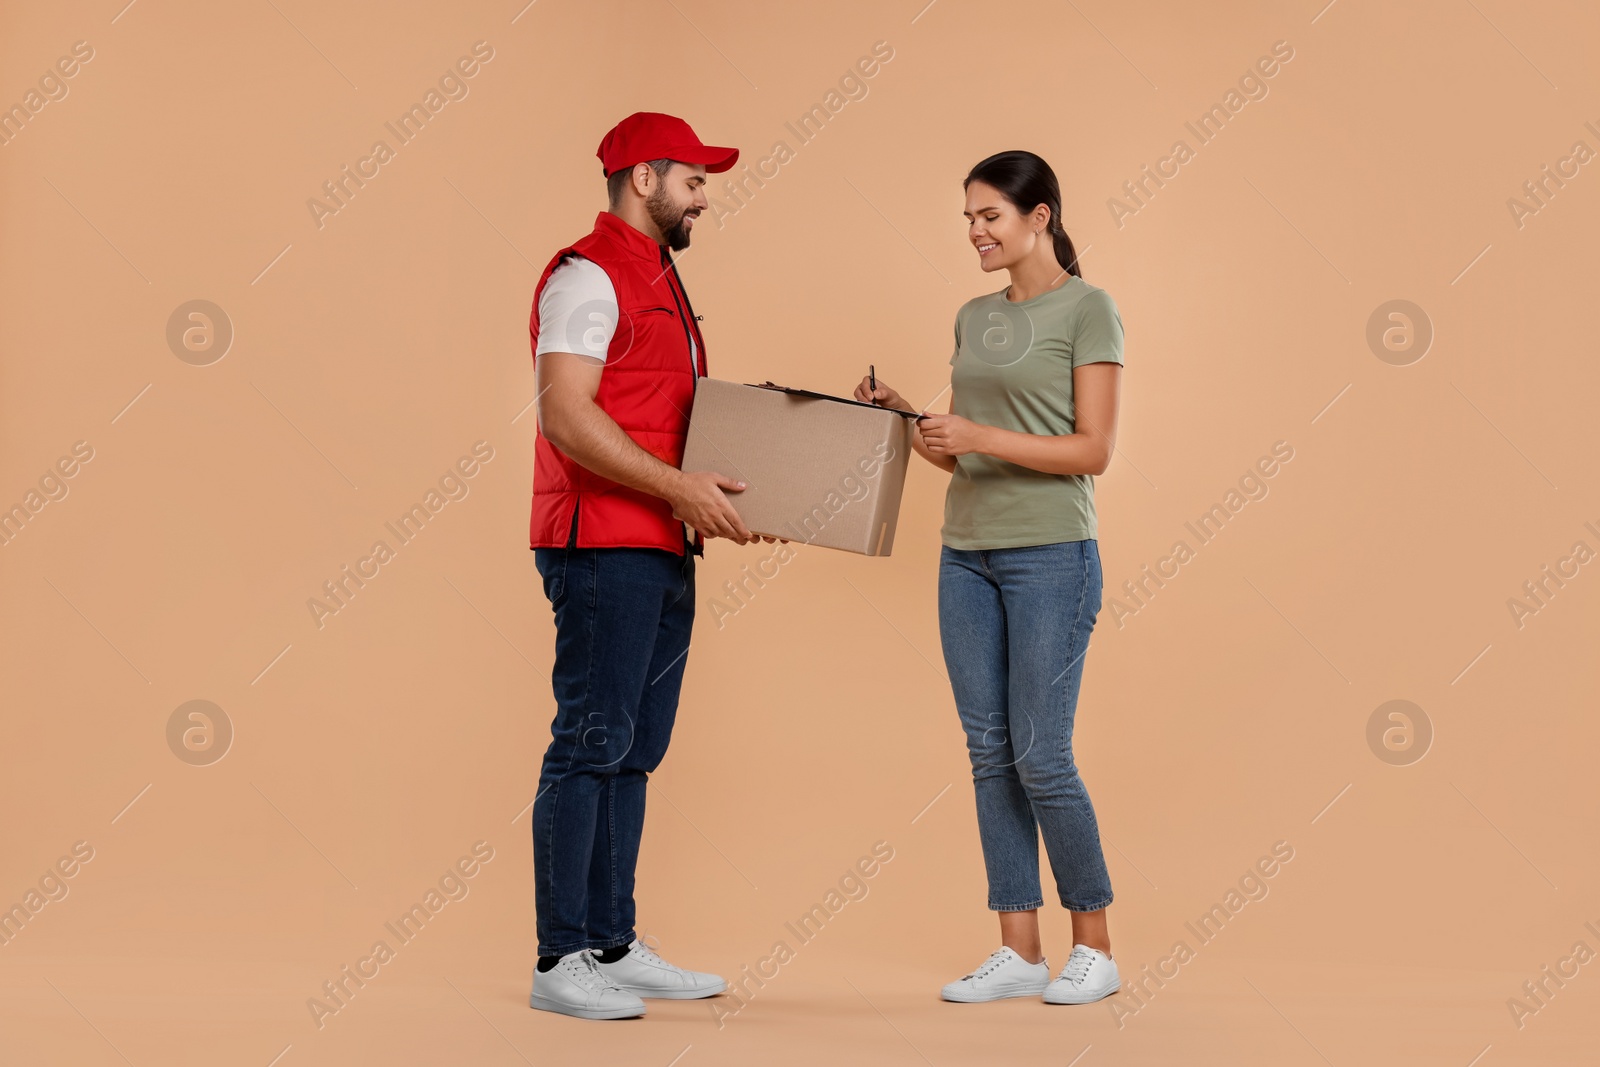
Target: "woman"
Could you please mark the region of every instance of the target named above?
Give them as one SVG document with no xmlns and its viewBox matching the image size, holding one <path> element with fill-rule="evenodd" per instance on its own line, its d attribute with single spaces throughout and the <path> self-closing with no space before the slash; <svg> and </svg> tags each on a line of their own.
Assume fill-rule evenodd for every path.
<svg viewBox="0 0 1600 1067">
<path fill-rule="evenodd" d="M 964 181 L 968 234 L 985 272 L 1009 272 L 1008 288 L 967 301 L 956 316 L 950 413 L 920 418 L 913 445 L 924 458 L 952 475 L 946 499 L 939 577 L 939 612 L 942 647 L 971 759 L 990 910 L 998 911 L 1002 946 L 975 970 L 942 988 L 943 999 L 965 1003 L 1031 995 L 1053 1004 L 1093 1002 L 1120 989 L 1118 967 L 1111 955 L 1106 916 L 1112 893 L 1093 806 L 1072 759 L 1071 736 L 1085 653 L 1101 604 L 1102 583 L 1092 476 L 1106 471 L 1115 443 L 1123 335 L 1119 313 L 1107 292 L 1082 281 L 1073 244 L 1061 225 L 1059 183 L 1044 159 L 1026 151 L 1007 151 L 978 162 Z M 1061 903 L 1072 915 L 1073 949 L 1054 981 L 1041 948 L 1037 909 L 1043 905 L 1036 846 L 1041 830 Z M 863 380 L 854 397 L 903 410 L 916 410 L 886 383 Z"/>
</svg>

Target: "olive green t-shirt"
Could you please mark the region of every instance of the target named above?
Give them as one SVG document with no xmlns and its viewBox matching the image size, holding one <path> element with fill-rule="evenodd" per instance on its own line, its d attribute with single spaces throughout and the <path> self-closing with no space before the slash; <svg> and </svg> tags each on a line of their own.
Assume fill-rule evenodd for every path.
<svg viewBox="0 0 1600 1067">
<path fill-rule="evenodd" d="M 1062 435 L 1074 433 L 1073 367 L 1092 362 L 1123 362 L 1123 329 L 1118 310 L 1108 293 L 1074 276 L 1056 288 L 1016 304 L 1005 299 L 1005 290 L 971 299 L 957 312 L 952 367 L 952 413 L 978 423 L 1031 434 Z M 959 457 L 947 493 L 941 541 L 952 548 L 973 550 L 1031 546 L 1097 538 L 1092 476 L 1049 474 L 983 454 L 970 453 Z"/>
</svg>

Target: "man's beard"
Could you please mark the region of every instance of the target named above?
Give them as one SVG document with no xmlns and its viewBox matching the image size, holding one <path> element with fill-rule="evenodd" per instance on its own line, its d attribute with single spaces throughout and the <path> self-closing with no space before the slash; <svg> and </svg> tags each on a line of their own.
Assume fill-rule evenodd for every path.
<svg viewBox="0 0 1600 1067">
<path fill-rule="evenodd" d="M 688 212 L 681 210 L 669 199 L 664 186 L 658 186 L 657 190 L 646 199 L 646 208 L 653 222 L 662 233 L 664 243 L 674 251 L 681 251 L 690 245 L 690 231 L 685 222 Z"/>
</svg>

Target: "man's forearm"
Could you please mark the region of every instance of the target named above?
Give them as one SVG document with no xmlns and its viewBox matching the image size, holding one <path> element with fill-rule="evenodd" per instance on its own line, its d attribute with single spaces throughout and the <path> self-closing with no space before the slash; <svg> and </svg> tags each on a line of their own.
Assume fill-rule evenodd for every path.
<svg viewBox="0 0 1600 1067">
<path fill-rule="evenodd" d="M 605 411 L 588 398 L 574 398 L 558 418 L 548 420 L 541 430 L 561 451 L 585 468 L 618 483 L 669 501 L 681 480 L 681 472 L 640 447 Z"/>
</svg>

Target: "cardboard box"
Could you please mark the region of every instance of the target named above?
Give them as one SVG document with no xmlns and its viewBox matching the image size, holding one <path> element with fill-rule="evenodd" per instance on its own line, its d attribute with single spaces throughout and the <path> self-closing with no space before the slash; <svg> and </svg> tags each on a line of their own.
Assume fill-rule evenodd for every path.
<svg viewBox="0 0 1600 1067">
<path fill-rule="evenodd" d="M 749 385 L 707 378 L 698 379 L 682 467 L 685 472 L 714 471 L 747 482 L 747 489 L 727 494 L 750 532 L 873 556 L 891 554 L 907 466 L 912 450 L 913 415 L 839 397 L 771 385 Z"/>
</svg>

